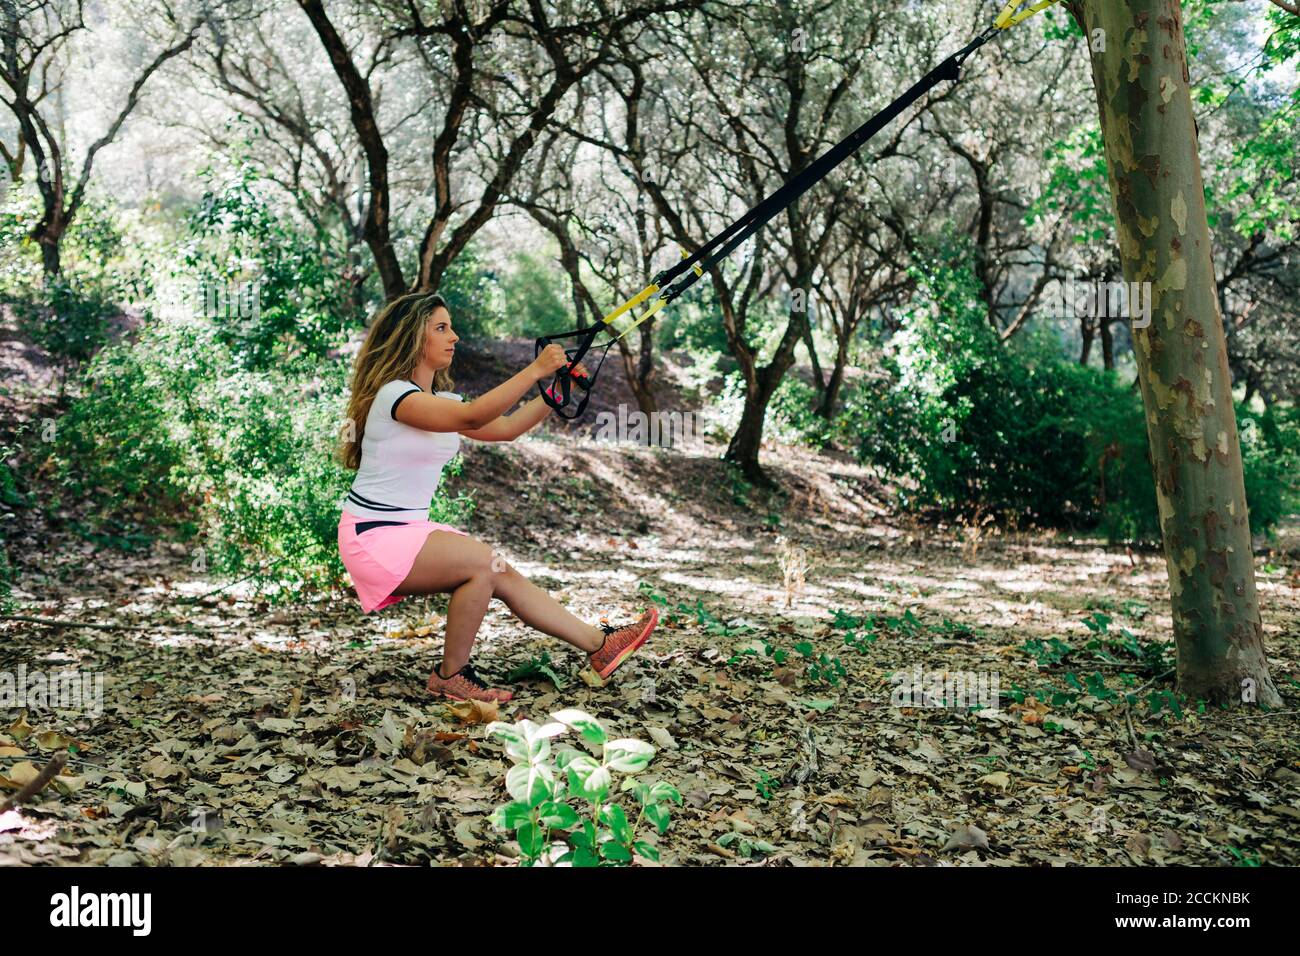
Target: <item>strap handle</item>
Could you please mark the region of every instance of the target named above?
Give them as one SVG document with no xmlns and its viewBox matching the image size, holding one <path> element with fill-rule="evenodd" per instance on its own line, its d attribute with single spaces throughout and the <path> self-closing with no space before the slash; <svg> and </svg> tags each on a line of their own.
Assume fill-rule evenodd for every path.
<svg viewBox="0 0 1300 956">
<path fill-rule="evenodd" d="M 602 324 L 569 332 L 540 336 L 535 340 L 535 356 L 539 355 L 550 344 L 560 339 L 579 338 L 577 346 L 565 350 L 569 363 L 556 372 L 551 386 L 546 389 L 539 380 L 538 389 L 544 402 L 562 418 L 572 420 L 582 415 L 590 398 L 590 392 L 600 368 L 588 378 L 573 373 L 573 369 L 589 352 L 596 337 L 606 327 Z M 584 393 L 572 414 L 567 411 L 571 400 L 573 383 L 577 384 Z"/>
</svg>

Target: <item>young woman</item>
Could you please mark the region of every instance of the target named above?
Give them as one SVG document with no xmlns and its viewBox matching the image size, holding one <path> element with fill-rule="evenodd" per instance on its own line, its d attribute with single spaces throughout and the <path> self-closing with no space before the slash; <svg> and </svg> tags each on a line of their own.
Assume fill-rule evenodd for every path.
<svg viewBox="0 0 1300 956">
<path fill-rule="evenodd" d="M 620 627 L 586 625 L 510 566 L 488 546 L 449 525 L 428 521 L 428 510 L 444 465 L 458 453 L 461 435 L 480 441 L 511 441 L 533 428 L 551 411 L 540 396 L 505 415 L 536 384 L 568 364 L 563 347 L 552 344 L 522 371 L 477 399 L 463 404 L 448 374 L 458 339 L 445 300 L 437 294 L 410 293 L 394 299 L 379 311 L 357 357 L 340 459 L 358 473 L 343 503 L 338 532 L 339 551 L 366 613 L 387 606 L 411 594 L 450 593 L 444 650 L 426 685 L 430 692 L 451 698 L 508 701 L 511 692 L 486 686 L 469 663 L 471 649 L 490 599 L 499 597 L 522 622 L 587 652 L 594 670 L 605 678 L 648 638 L 658 619 L 653 607 L 633 623 Z M 587 374 L 580 364 L 573 372 Z"/>
</svg>

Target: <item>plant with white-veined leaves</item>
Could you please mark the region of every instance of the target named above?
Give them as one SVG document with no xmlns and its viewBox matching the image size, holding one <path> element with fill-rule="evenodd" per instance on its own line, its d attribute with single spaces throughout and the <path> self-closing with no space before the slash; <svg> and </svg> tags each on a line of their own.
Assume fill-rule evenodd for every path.
<svg viewBox="0 0 1300 956">
<path fill-rule="evenodd" d="M 651 761 L 656 749 L 646 742 L 628 738 L 610 740 L 597 719 L 573 708 L 551 714 L 553 722 L 540 725 L 526 719 L 517 723 L 492 722 L 486 732 L 503 740 L 512 765 L 506 776 L 506 787 L 514 801 L 495 809 L 491 819 L 497 827 L 515 832 L 523 865 L 530 866 L 540 862 L 578 866 L 624 865 L 633 861 L 634 854 L 657 862 L 658 849 L 636 835 L 644 819 L 663 834 L 669 826 L 669 802 L 682 803 L 681 793 L 666 781 L 648 785 L 632 778 Z M 578 749 L 566 747 L 552 751 L 550 739 L 573 728 L 586 740 L 603 748 L 600 760 Z M 640 810 L 632 821 L 627 811 L 611 798 L 614 772 L 625 774 L 619 792 L 631 792 Z M 575 799 L 587 802 L 581 814 L 569 802 Z M 560 830 L 566 842 L 554 839 Z"/>
</svg>

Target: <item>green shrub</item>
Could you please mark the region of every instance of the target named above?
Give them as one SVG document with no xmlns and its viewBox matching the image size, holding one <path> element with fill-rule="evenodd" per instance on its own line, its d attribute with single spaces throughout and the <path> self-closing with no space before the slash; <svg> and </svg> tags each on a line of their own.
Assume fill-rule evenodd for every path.
<svg viewBox="0 0 1300 956">
<path fill-rule="evenodd" d="M 814 386 L 788 373 L 772 396 L 765 425 L 765 433 L 769 426 L 779 439 L 788 443 L 799 441 L 819 449 L 828 444 L 834 436 L 834 427 L 831 421 L 816 414 L 818 395 Z"/>
<path fill-rule="evenodd" d="M 480 322 L 486 334 L 530 338 L 569 330 L 575 326 L 569 281 L 555 257 L 542 258 L 526 252 L 518 252 L 511 256 L 510 269 L 496 281 L 500 291 L 498 306 L 485 302 L 474 306 L 492 314 L 493 322 Z M 458 294 L 459 285 L 453 282 L 449 287 L 454 297 Z M 449 283 L 444 280 L 439 290 L 448 288 Z"/>
<path fill-rule="evenodd" d="M 904 329 L 884 348 L 879 371 L 846 388 L 843 410 L 835 421 L 834 438 L 855 448 L 860 458 L 903 480 L 899 503 L 908 509 L 930 508 L 968 516 L 984 510 L 1044 525 L 1103 529 L 1112 540 L 1159 540 L 1160 530 L 1141 395 L 1109 373 L 1063 359 L 1056 340 L 1028 335 L 1010 345 L 1000 342 L 987 323 L 965 258 L 937 256 L 917 272 L 919 292 Z M 1243 460 L 1252 531 L 1266 532 L 1297 507 L 1296 477 L 1300 460 L 1300 431 L 1294 411 L 1272 410 L 1243 432 Z M 1242 421 L 1253 416 L 1239 408 Z"/>
<path fill-rule="evenodd" d="M 1236 410 L 1243 461 L 1246 494 L 1252 532 L 1269 534 L 1286 517 L 1300 511 L 1300 408 L 1272 405 L 1262 414 L 1255 414 L 1242 404 L 1237 404 Z"/>
<path fill-rule="evenodd" d="M 0 209 L 0 301 L 9 301 L 14 295 L 23 295 L 40 283 L 41 275 L 41 258 L 38 246 L 28 237 L 32 226 L 39 220 L 41 208 L 39 197 L 34 190 L 26 190 L 21 185 L 11 184 L 5 193 Z"/>
<path fill-rule="evenodd" d="M 208 186 L 186 223 L 187 237 L 180 250 L 180 267 L 172 275 L 189 292 L 188 307 L 208 319 L 217 331 L 216 340 L 230 349 L 235 360 L 244 367 L 262 370 L 286 361 L 319 361 L 346 340 L 350 333 L 364 324 L 363 299 L 348 277 L 353 273 L 341 241 L 323 227 L 303 228 L 272 204 L 254 166 L 245 163 L 224 174 L 210 168 L 201 172 Z"/>
<path fill-rule="evenodd" d="M 51 357 L 60 370 L 60 381 L 64 381 L 72 369 L 88 360 L 108 340 L 110 319 L 120 313 L 121 291 L 109 276 L 77 277 L 64 274 L 50 278 L 22 293 L 6 297 L 16 314 L 19 329 L 38 347 Z"/>
<path fill-rule="evenodd" d="M 13 570 L 9 557 L 9 535 L 17 518 L 12 509 L 24 503 L 22 497 L 19 493 L 15 476 L 10 466 L 4 461 L 0 459 L 0 613 L 7 613 L 12 607 L 12 601 L 10 597 L 13 577 Z M 7 455 L 10 449 L 0 449 Z"/>
</svg>

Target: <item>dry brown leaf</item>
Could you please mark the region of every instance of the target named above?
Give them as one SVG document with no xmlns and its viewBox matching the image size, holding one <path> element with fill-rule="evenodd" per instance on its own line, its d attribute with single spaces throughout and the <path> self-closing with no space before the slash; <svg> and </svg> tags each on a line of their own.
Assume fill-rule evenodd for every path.
<svg viewBox="0 0 1300 956">
<path fill-rule="evenodd" d="M 454 701 L 447 704 L 448 712 L 462 722 L 472 724 L 480 723 L 485 724 L 498 720 L 498 703 L 494 701 L 486 702 L 472 699 L 465 701 Z"/>
<path fill-rule="evenodd" d="M 1008 774 L 1004 771 L 997 771 L 985 775 L 981 777 L 976 781 L 979 785 L 993 789 L 1005 791 L 1010 785 L 1010 779 Z"/>
<path fill-rule="evenodd" d="M 989 846 L 986 832 L 973 824 L 965 824 L 956 828 L 949 837 L 943 848 L 943 853 L 951 850 L 975 848 L 988 850 Z"/>
</svg>

